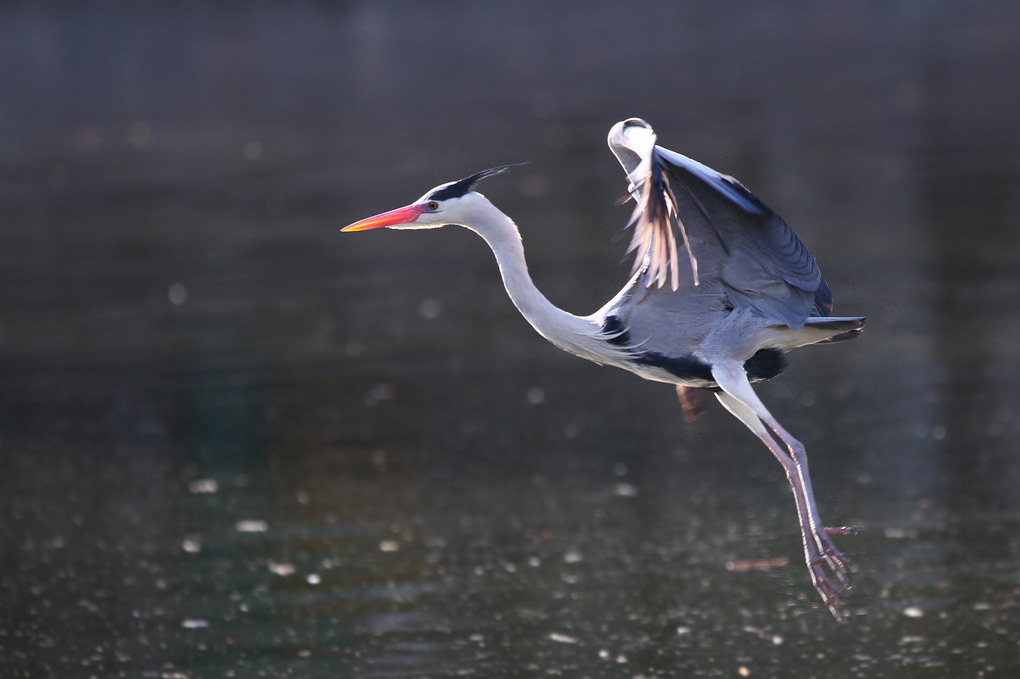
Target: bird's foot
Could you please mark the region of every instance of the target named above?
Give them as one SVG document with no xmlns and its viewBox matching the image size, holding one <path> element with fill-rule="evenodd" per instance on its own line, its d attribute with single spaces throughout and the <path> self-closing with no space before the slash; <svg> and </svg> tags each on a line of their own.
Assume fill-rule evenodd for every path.
<svg viewBox="0 0 1020 679">
<path fill-rule="evenodd" d="M 828 536 L 830 529 L 826 528 L 822 534 L 814 536 L 820 552 L 812 561 L 811 568 L 819 567 L 823 564 L 827 565 L 844 589 L 849 591 L 852 587 L 849 575 L 854 571 L 854 567 L 850 559 L 836 548 L 834 544 Z"/>
<path fill-rule="evenodd" d="M 809 563 L 809 567 L 812 583 L 820 595 L 825 605 L 836 620 L 840 622 L 846 621 L 846 608 L 842 593 L 833 583 L 824 571 L 823 564 L 825 560 L 820 557 Z"/>
</svg>

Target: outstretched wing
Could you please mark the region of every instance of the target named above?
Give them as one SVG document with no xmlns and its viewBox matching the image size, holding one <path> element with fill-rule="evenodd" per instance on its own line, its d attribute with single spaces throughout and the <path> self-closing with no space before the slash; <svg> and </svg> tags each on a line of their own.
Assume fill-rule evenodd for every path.
<svg viewBox="0 0 1020 679">
<path fill-rule="evenodd" d="M 609 144 L 627 172 L 636 204 L 630 225 L 634 231 L 629 251 L 637 251 L 635 269 L 644 268 L 645 285 L 662 287 L 668 281 L 673 290 L 678 290 L 682 258 L 688 259 L 695 286 L 705 277 L 722 283 L 734 305 L 754 307 L 771 320 L 798 330 L 809 316 L 827 316 L 831 309 L 832 296 L 812 255 L 782 218 L 735 180 L 682 155 L 655 145 L 655 136 L 650 126 L 638 118 L 620 122 L 610 131 Z"/>
</svg>

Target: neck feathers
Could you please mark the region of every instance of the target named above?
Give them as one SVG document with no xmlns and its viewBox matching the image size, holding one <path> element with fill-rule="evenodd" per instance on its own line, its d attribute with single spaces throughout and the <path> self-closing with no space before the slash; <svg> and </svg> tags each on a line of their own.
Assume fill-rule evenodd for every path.
<svg viewBox="0 0 1020 679">
<path fill-rule="evenodd" d="M 466 225 L 478 233 L 488 243 L 496 258 L 506 290 L 517 308 L 538 333 L 563 350 L 599 363 L 612 363 L 625 360 L 628 354 L 608 342 L 599 325 L 586 318 L 576 316 L 560 309 L 551 303 L 535 286 L 529 274 L 519 231 L 513 221 L 504 214 L 493 208 L 499 219 L 488 220 L 487 226 L 483 228 L 473 225 Z"/>
</svg>

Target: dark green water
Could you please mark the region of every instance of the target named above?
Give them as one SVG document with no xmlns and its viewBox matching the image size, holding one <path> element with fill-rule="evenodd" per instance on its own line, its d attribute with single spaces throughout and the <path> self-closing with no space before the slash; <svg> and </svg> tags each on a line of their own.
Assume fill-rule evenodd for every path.
<svg viewBox="0 0 1020 679">
<path fill-rule="evenodd" d="M 626 5 L 297 3 L 286 8 L 160 4 L 110 7 L 20 3 L 0 9 L 0 633 L 0 675 L 14 677 L 1015 677 L 1020 670 L 1020 228 L 1020 95 L 1020 11 L 1010 3 L 855 3 L 825 8 Z M 461 230 L 340 234 L 337 226 L 411 201 L 432 186 L 499 163 L 534 161 L 484 188 L 521 225 L 535 280 L 555 303 L 582 314 L 594 310 L 626 280 L 622 174 L 603 141 L 614 121 L 636 114 L 652 122 L 663 144 L 737 176 L 784 215 L 813 250 L 836 294 L 836 313 L 869 315 L 868 332 L 857 342 L 799 351 L 786 375 L 759 390 L 779 419 L 808 446 L 822 515 L 863 532 L 837 540 L 858 565 L 849 623 L 837 625 L 820 606 L 801 561 L 795 511 L 780 468 L 761 445 L 721 408 L 686 426 L 671 389 L 575 359 L 546 344 L 516 315 L 483 242 Z"/>
</svg>

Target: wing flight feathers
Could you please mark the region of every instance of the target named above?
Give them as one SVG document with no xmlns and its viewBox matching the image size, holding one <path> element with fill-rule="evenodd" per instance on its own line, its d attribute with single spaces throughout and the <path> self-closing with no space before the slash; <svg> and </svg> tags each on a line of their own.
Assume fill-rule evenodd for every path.
<svg viewBox="0 0 1020 679">
<path fill-rule="evenodd" d="M 645 286 L 680 288 L 680 248 L 685 249 L 694 285 L 700 285 L 706 276 L 715 277 L 728 288 L 735 301 L 753 306 L 769 318 L 798 329 L 809 316 L 831 310 L 831 295 L 810 252 L 781 217 L 734 179 L 682 155 L 655 145 L 656 137 L 650 126 L 640 119 L 631 119 L 616 124 L 609 134 L 609 144 L 628 175 L 636 204 L 628 226 L 634 232 L 627 252 L 635 252 L 634 271 L 645 269 Z"/>
</svg>

